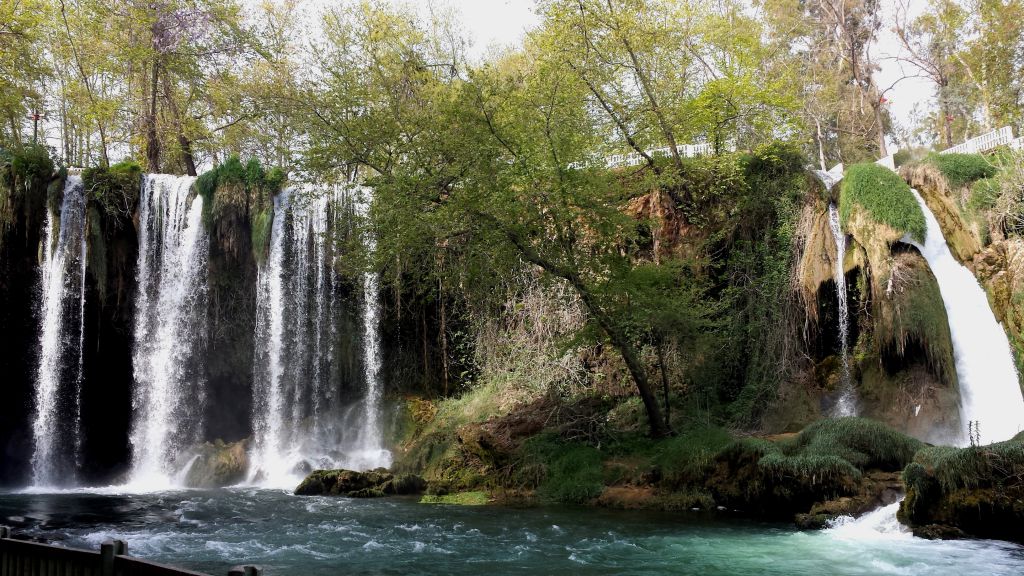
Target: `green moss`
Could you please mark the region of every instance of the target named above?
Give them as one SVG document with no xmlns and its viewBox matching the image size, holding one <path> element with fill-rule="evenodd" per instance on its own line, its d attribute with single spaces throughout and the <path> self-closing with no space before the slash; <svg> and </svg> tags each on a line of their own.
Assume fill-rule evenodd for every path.
<svg viewBox="0 0 1024 576">
<path fill-rule="evenodd" d="M 268 254 L 273 222 L 273 210 L 271 206 L 257 211 L 252 218 L 251 227 L 251 238 L 253 254 L 258 262 L 263 262 L 266 258 Z"/>
<path fill-rule="evenodd" d="M 439 495 L 424 495 L 419 502 L 422 504 L 444 504 L 470 506 L 485 505 L 489 503 L 489 498 L 487 493 L 479 491 L 472 491 L 468 492 L 461 492 L 453 494 Z"/>
<path fill-rule="evenodd" d="M 855 206 L 863 208 L 872 219 L 889 226 L 902 233 L 908 233 L 916 240 L 923 243 L 926 231 L 926 224 L 924 215 L 906 182 L 891 170 L 873 163 L 855 164 L 847 170 L 843 180 L 840 201 L 840 213 L 843 224 L 847 224 Z"/>
<path fill-rule="evenodd" d="M 46 148 L 40 145 L 29 145 L 10 150 L 0 149 L 0 242 L 17 217 L 16 213 L 41 219 L 41 215 L 45 209 L 48 195 L 48 184 L 54 176 L 54 165 Z"/>
<path fill-rule="evenodd" d="M 994 176 L 998 170 L 990 161 L 980 154 L 970 154 L 951 153 L 947 154 L 931 154 L 925 160 L 940 170 L 952 187 L 959 187 L 967 185 L 977 180 Z"/>
</svg>

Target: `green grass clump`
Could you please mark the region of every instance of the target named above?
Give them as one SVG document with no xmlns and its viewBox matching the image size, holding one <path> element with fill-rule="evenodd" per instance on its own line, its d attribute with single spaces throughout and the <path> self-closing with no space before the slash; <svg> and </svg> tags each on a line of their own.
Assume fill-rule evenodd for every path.
<svg viewBox="0 0 1024 576">
<path fill-rule="evenodd" d="M 935 166 L 944 175 L 951 186 L 959 188 L 977 180 L 994 176 L 998 170 L 990 161 L 980 154 L 948 153 L 950 154 L 932 154 L 927 157 L 927 162 Z"/>
<path fill-rule="evenodd" d="M 1012 440 L 983 446 L 975 446 L 963 448 L 945 447 L 928 447 L 918 452 L 912 464 L 908 465 L 903 474 L 904 481 L 908 488 L 914 487 L 925 489 L 930 478 L 934 478 L 945 493 L 960 489 L 971 489 L 979 487 L 1017 485 L 1024 483 L 1024 434 L 1018 434 Z"/>
<path fill-rule="evenodd" d="M 421 504 L 441 504 L 471 506 L 484 505 L 489 504 L 489 496 L 484 492 L 474 491 L 468 492 L 461 492 L 453 494 L 439 495 L 423 495 L 420 501 Z"/>
<path fill-rule="evenodd" d="M 845 417 L 817 421 L 806 428 L 783 449 L 788 453 L 809 456 L 835 456 L 841 458 L 861 470 L 873 469 L 896 470 L 904 468 L 913 458 L 915 453 L 924 446 L 922 442 L 894 430 L 877 421 L 863 418 Z"/>
<path fill-rule="evenodd" d="M 843 224 L 847 224 L 855 205 L 860 206 L 875 220 L 891 227 L 900 232 L 908 233 L 917 241 L 924 243 L 926 231 L 926 224 L 924 215 L 906 182 L 891 170 L 873 163 L 852 165 L 847 171 L 842 182 L 840 201 L 840 213 Z"/>
</svg>

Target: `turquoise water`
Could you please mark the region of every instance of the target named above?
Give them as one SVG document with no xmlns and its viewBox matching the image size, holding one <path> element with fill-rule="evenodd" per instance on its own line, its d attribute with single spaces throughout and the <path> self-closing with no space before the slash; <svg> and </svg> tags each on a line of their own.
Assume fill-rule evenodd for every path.
<svg viewBox="0 0 1024 576">
<path fill-rule="evenodd" d="M 400 574 L 678 574 L 713 575 L 1024 574 L 1024 547 L 993 541 L 932 542 L 911 537 L 893 522 L 890 510 L 822 532 L 801 532 L 789 526 L 732 519 L 714 519 L 692 513 L 670 514 L 583 509 L 432 506 L 405 499 L 362 500 L 295 496 L 279 491 L 239 489 L 118 495 L 113 488 L 100 493 L 0 494 L 0 523 L 13 526 L 16 533 L 70 546 L 94 548 L 107 538 L 127 540 L 130 554 L 215 574 L 225 574 L 230 566 L 243 563 L 262 564 L 267 575 Z"/>
</svg>

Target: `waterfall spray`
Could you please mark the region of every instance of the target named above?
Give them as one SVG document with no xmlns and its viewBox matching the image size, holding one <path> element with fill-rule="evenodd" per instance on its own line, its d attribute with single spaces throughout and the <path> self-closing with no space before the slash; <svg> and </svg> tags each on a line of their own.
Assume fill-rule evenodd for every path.
<svg viewBox="0 0 1024 576">
<path fill-rule="evenodd" d="M 954 353 L 961 397 L 962 434 L 959 440 L 962 445 L 968 442 L 971 423 L 979 423 L 983 443 L 1007 440 L 1024 428 L 1024 402 L 1012 353 L 1006 333 L 993 314 L 985 293 L 972 273 L 954 258 L 947 245 L 938 222 L 925 201 L 915 189 L 913 193 L 924 214 L 927 226 L 926 239 L 923 245 L 905 236 L 904 241 L 913 244 L 926 259 L 938 283 L 948 318 Z"/>
<path fill-rule="evenodd" d="M 841 366 L 840 395 L 834 410 L 835 416 L 855 416 L 857 412 L 855 393 L 852 387 L 849 359 L 848 342 L 848 330 L 849 314 L 844 265 L 846 242 L 846 237 L 841 228 L 839 211 L 833 202 L 829 204 L 829 223 L 836 247 L 836 259 L 833 276 L 836 287 L 838 310 L 838 320 Z"/>
<path fill-rule="evenodd" d="M 198 440 L 204 393 L 198 354 L 205 334 L 208 238 L 202 224 L 203 198 L 192 193 L 194 178 L 163 175 L 146 175 L 140 199 L 139 225 L 138 288 L 133 359 L 135 382 L 133 423 L 130 438 L 133 454 L 130 483 L 142 489 L 157 489 L 172 485 L 177 460 L 183 449 Z"/>
<path fill-rule="evenodd" d="M 32 458 L 33 485 L 50 486 L 71 477 L 81 448 L 80 411 L 80 395 L 82 368 L 86 252 L 85 227 L 86 222 L 84 188 L 80 177 L 71 174 L 66 180 L 59 215 L 48 210 L 43 237 L 43 251 L 40 266 L 39 313 L 41 321 L 39 344 L 39 360 L 36 374 L 35 411 L 32 427 L 34 450 Z M 72 325 L 79 331 L 73 339 L 67 333 Z M 73 367 L 69 361 L 69 353 L 77 357 Z M 69 395 L 67 381 L 73 382 Z M 69 442 L 72 450 L 64 448 Z"/>
</svg>

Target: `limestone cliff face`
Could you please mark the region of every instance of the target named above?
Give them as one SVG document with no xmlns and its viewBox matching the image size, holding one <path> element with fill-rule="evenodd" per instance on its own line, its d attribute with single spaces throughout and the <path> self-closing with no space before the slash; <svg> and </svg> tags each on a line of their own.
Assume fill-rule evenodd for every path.
<svg viewBox="0 0 1024 576">
<path fill-rule="evenodd" d="M 1016 237 L 1008 239 L 996 241 L 974 256 L 974 271 L 988 294 L 990 303 L 997 318 L 1003 325 L 1015 350 L 1019 372 L 1023 368 L 1024 352 L 1024 239 Z"/>
<path fill-rule="evenodd" d="M 966 203 L 966 196 L 969 192 L 968 188 L 954 190 L 940 171 L 930 164 L 922 163 L 902 166 L 899 173 L 907 181 L 909 185 L 920 193 L 937 219 L 951 251 L 960 262 L 970 267 L 973 262 L 974 255 L 980 251 L 981 245 L 977 231 L 968 224 L 962 216 L 959 207 Z"/>
</svg>

